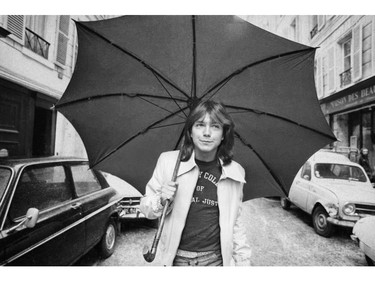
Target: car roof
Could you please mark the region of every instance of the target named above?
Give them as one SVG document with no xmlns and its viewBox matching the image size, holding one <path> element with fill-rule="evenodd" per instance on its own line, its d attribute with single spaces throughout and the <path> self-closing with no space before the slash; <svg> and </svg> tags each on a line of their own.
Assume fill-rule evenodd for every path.
<svg viewBox="0 0 375 281">
<path fill-rule="evenodd" d="M 334 163 L 351 165 L 358 166 L 358 164 L 354 162 L 352 162 L 349 158 L 342 154 L 333 151 L 327 150 L 320 150 L 310 157 L 309 161 L 324 163 Z"/>
<path fill-rule="evenodd" d="M 66 156 L 68 157 L 62 156 L 52 156 L 50 157 L 43 157 L 23 158 L 0 158 L 0 165 L 2 165 L 12 167 L 27 165 L 32 164 L 44 163 L 48 163 L 64 161 L 64 162 L 69 161 L 87 161 L 87 159 L 85 158 L 73 157 Z"/>
</svg>

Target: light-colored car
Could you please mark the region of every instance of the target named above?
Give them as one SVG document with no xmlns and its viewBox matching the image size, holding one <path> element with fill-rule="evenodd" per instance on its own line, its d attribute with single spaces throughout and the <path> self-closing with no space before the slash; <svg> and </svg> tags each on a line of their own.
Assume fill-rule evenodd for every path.
<svg viewBox="0 0 375 281">
<path fill-rule="evenodd" d="M 375 190 L 368 178 L 363 168 L 359 165 L 349 160 L 346 156 L 326 150 L 321 150 L 314 154 L 300 169 L 295 177 L 289 192 L 288 198 L 281 198 L 281 204 L 284 209 L 288 209 L 291 203 L 311 215 L 314 228 L 317 234 L 327 237 L 331 236 L 335 226 L 353 227 L 360 218 L 375 215 Z"/>
<path fill-rule="evenodd" d="M 350 236 L 354 241 L 358 242 L 358 245 L 364 253 L 368 265 L 373 266 L 375 265 L 375 216 L 367 217 L 359 220 L 355 225 L 353 229 L 353 235 Z"/>
<path fill-rule="evenodd" d="M 121 221 L 135 219 L 141 219 L 146 217 L 141 213 L 139 208 L 140 202 L 142 195 L 135 187 L 131 185 L 127 182 L 111 174 L 105 172 L 101 172 L 110 186 L 116 189 L 119 193 L 123 195 L 123 199 L 118 204 L 119 217 Z"/>
</svg>

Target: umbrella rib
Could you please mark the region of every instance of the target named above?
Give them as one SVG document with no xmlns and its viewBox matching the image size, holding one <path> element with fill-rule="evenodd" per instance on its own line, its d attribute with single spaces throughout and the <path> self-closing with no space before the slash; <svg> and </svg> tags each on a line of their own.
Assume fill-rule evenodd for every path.
<svg viewBox="0 0 375 281">
<path fill-rule="evenodd" d="M 272 177 L 277 183 L 285 194 L 287 195 L 288 193 L 285 188 L 281 181 L 265 161 L 251 145 L 249 144 L 235 131 L 235 136 L 246 146 L 253 151 L 253 152 L 258 158 L 266 168 L 268 170 Z"/>
<path fill-rule="evenodd" d="M 192 24 L 193 46 L 193 62 L 192 81 L 192 91 L 191 96 L 192 98 L 196 98 L 196 27 L 195 23 L 196 19 L 196 16 L 193 15 L 192 18 Z"/>
<path fill-rule="evenodd" d="M 181 93 L 188 98 L 189 98 L 188 94 L 187 94 L 181 89 L 171 81 L 170 81 L 155 69 L 150 65 L 134 54 L 115 43 L 107 38 L 96 31 L 77 21 L 75 21 L 76 23 L 86 30 L 94 34 L 108 43 L 139 62 L 146 68 L 150 70 L 152 72 L 170 85 Z"/>
<path fill-rule="evenodd" d="M 264 115 L 268 116 L 285 121 L 287 122 L 301 127 L 319 134 L 323 136 L 330 138 L 328 139 L 336 140 L 336 138 L 330 135 L 319 131 L 297 122 L 287 118 L 271 113 L 259 110 L 248 108 L 241 107 L 230 105 L 225 105 L 226 108 L 229 108 L 237 110 L 242 110 L 247 112 L 251 112 L 255 113 L 259 115 Z M 235 113 L 239 113 L 241 112 L 237 112 Z"/>
<path fill-rule="evenodd" d="M 123 142 L 111 151 L 106 154 L 97 161 L 95 163 L 94 162 L 90 168 L 93 168 L 100 163 L 106 159 L 120 149 L 125 145 L 137 137 L 144 134 L 148 131 L 152 129 L 157 125 L 174 116 L 181 112 L 182 110 L 186 110 L 188 108 L 187 106 L 177 111 L 172 113 L 161 119 L 153 123 L 147 127 L 140 131 L 136 133 Z M 177 125 L 182 123 L 176 123 L 173 125 Z"/>
<path fill-rule="evenodd" d="M 132 98 L 152 98 L 165 100 L 169 100 L 173 99 L 174 101 L 187 102 L 185 99 L 179 98 L 175 98 L 163 96 L 157 96 L 148 94 L 138 93 L 111 93 L 109 94 L 104 94 L 90 97 L 86 97 L 79 99 L 71 101 L 66 102 L 62 104 L 59 104 L 55 105 L 55 108 L 60 108 L 73 104 L 77 103 L 81 103 L 98 99 L 111 97 L 116 96 L 126 96 Z"/>
<path fill-rule="evenodd" d="M 169 96 L 174 102 L 181 111 L 181 107 L 177 102 L 172 96 L 168 90 L 160 80 L 158 76 L 157 77 L 156 73 L 153 72 L 153 73 L 155 77 L 164 89 L 168 94 Z M 186 118 L 187 116 L 186 114 L 183 110 L 182 112 L 185 116 Z M 166 111 L 171 112 L 169 111 L 165 109 Z"/>
<path fill-rule="evenodd" d="M 277 59 L 283 57 L 295 54 L 314 51 L 317 48 L 310 47 L 305 49 L 304 49 L 285 53 L 273 56 L 260 60 L 244 66 L 235 71 L 217 83 L 207 90 L 207 92 L 202 95 L 202 99 L 203 98 L 209 94 L 218 87 L 217 91 L 214 92 L 210 98 L 211 98 L 218 93 L 218 91 L 222 88 L 222 84 L 225 84 L 234 77 L 245 71 L 247 69 L 257 65 Z"/>
</svg>

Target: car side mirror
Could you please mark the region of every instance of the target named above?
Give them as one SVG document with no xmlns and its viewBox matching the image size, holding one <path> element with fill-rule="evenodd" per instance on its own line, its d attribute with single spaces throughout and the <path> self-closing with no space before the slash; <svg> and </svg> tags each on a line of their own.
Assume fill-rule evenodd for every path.
<svg viewBox="0 0 375 281">
<path fill-rule="evenodd" d="M 35 208 L 29 208 L 26 214 L 26 218 L 25 225 L 27 228 L 33 228 L 35 225 L 38 219 L 39 215 L 39 210 Z"/>
<path fill-rule="evenodd" d="M 35 225 L 38 219 L 39 215 L 39 210 L 35 208 L 29 208 L 24 219 L 16 225 L 9 229 L 6 233 L 8 234 L 14 231 L 23 225 L 28 228 L 33 228 Z"/>
<path fill-rule="evenodd" d="M 310 181 L 310 176 L 306 174 L 306 175 L 303 176 L 304 179 Z"/>
</svg>

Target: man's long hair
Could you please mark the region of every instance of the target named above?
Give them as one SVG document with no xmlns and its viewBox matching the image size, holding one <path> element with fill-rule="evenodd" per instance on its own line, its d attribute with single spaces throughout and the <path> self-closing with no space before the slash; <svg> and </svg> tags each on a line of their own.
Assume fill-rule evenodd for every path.
<svg viewBox="0 0 375 281">
<path fill-rule="evenodd" d="M 227 165 L 231 162 L 233 157 L 234 137 L 234 123 L 223 105 L 219 102 L 211 100 L 207 100 L 199 103 L 190 113 L 186 121 L 184 131 L 184 142 L 182 148 L 182 152 L 181 161 L 188 161 L 192 154 L 194 149 L 194 145 L 193 141 L 191 137 L 192 128 L 195 122 L 206 115 L 207 112 L 212 119 L 216 122 L 220 123 L 223 127 L 223 139 L 217 150 L 217 158 L 223 160 L 223 165 Z"/>
</svg>

